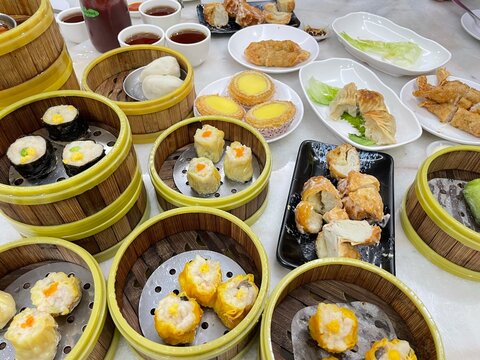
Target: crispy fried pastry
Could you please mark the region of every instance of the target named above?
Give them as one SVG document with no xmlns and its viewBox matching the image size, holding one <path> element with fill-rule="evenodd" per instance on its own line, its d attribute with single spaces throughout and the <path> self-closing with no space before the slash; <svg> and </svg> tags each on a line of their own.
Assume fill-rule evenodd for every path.
<svg viewBox="0 0 480 360">
<path fill-rule="evenodd" d="M 349 144 L 343 144 L 338 146 L 334 149 L 328 152 L 326 157 L 329 170 L 331 175 L 337 179 L 345 178 L 352 171 L 360 171 L 360 161 L 358 152 L 356 148 Z"/>
<path fill-rule="evenodd" d="M 276 4 L 274 3 L 269 3 L 264 5 L 263 12 L 264 18 L 266 23 L 281 24 L 288 24 L 291 20 L 291 15 L 293 15 L 289 12 L 283 12 L 278 10 Z"/>
<path fill-rule="evenodd" d="M 450 123 L 453 126 L 459 129 L 466 131 L 471 134 L 477 137 L 480 137 L 480 115 L 475 112 L 471 112 L 460 107 L 453 117 Z"/>
<path fill-rule="evenodd" d="M 264 17 L 262 11 L 258 8 L 250 5 L 245 2 L 243 2 L 238 5 L 235 21 L 237 24 L 243 27 L 260 24 L 264 22 Z"/>
<path fill-rule="evenodd" d="M 223 5 L 229 16 L 229 17 L 234 18 L 235 18 L 240 4 L 245 2 L 245 0 L 224 0 Z"/>
<path fill-rule="evenodd" d="M 229 18 L 228 14 L 225 8 L 222 4 L 216 3 L 211 3 L 204 5 L 203 10 L 205 21 L 212 26 L 219 28 L 227 25 Z"/>
<path fill-rule="evenodd" d="M 275 40 L 264 40 L 266 41 L 253 42 L 246 48 L 244 53 L 248 61 L 256 65 L 271 67 L 292 67 L 308 59 L 310 55 L 309 51 L 304 50 L 296 43 L 290 40 L 285 40 L 281 41 Z"/>
<path fill-rule="evenodd" d="M 386 104 L 385 106 L 383 95 L 378 92 L 372 90 L 364 89 L 358 89 L 357 92 L 357 101 L 360 113 L 363 115 L 364 114 L 371 111 L 387 111 Z"/>
</svg>

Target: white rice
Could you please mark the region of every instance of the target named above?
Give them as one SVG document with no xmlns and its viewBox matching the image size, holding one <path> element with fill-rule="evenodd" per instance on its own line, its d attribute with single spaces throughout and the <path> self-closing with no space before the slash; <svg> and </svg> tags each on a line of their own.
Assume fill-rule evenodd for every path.
<svg viewBox="0 0 480 360">
<path fill-rule="evenodd" d="M 97 158 L 101 156 L 103 152 L 103 146 L 100 144 L 98 144 L 91 140 L 87 140 L 85 141 L 75 141 L 68 144 L 65 147 L 62 155 L 63 163 L 79 167 L 83 166 Z M 77 153 L 80 153 L 84 156 L 80 159 L 74 159 L 74 155 Z"/>
<path fill-rule="evenodd" d="M 7 151 L 7 157 L 14 165 L 18 165 L 22 164 L 21 160 L 22 156 L 21 154 L 22 150 L 29 147 L 35 149 L 36 155 L 32 157 L 29 161 L 23 163 L 24 164 L 31 163 L 37 160 L 45 154 L 46 150 L 46 141 L 43 137 L 39 136 L 26 136 L 17 139 L 13 144 L 11 144 Z"/>
</svg>

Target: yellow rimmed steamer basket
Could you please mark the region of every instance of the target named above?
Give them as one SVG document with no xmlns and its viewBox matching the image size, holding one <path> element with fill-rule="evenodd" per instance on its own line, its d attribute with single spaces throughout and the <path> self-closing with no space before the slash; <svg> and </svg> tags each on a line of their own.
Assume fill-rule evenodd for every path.
<svg viewBox="0 0 480 360">
<path fill-rule="evenodd" d="M 384 270 L 363 261 L 341 258 L 331 258 L 311 261 L 293 270 L 280 281 L 273 291 L 269 299 L 262 318 L 260 341 L 260 359 L 265 360 L 277 360 L 293 358 L 293 349 L 291 333 L 291 325 L 294 315 L 304 307 L 316 305 L 320 302 L 335 303 L 342 303 L 354 301 L 362 301 L 371 303 L 380 307 L 389 317 L 399 338 L 409 341 L 419 359 L 444 360 L 445 356 L 441 339 L 437 328 L 426 308 L 412 291 L 397 278 Z"/>
<path fill-rule="evenodd" d="M 161 207 L 165 210 L 185 206 L 205 206 L 217 208 L 231 213 L 247 223 L 251 225 L 257 220 L 263 212 L 267 204 L 267 199 L 271 169 L 271 154 L 268 144 L 260 133 L 251 126 L 239 120 L 220 116 L 204 116 L 187 119 L 171 127 L 161 134 L 154 144 L 149 161 L 149 173 L 157 195 L 157 199 Z M 225 132 L 225 140 L 238 141 L 252 149 L 252 154 L 259 160 L 260 174 L 256 180 L 247 188 L 230 195 L 222 197 L 200 198 L 182 194 L 177 188 L 173 179 L 173 170 L 176 160 L 182 153 L 187 145 L 192 144 L 195 131 L 205 124 L 209 124 Z"/>
<path fill-rule="evenodd" d="M 61 35 L 49 0 L 2 0 L 0 4 L 0 12 L 11 16 L 17 20 L 18 26 L 1 34 L 0 35 L 0 86 L 0 109 L 22 99 L 38 93 L 62 89 L 80 89 L 79 85 L 73 69 L 73 64 Z"/>
<path fill-rule="evenodd" d="M 114 102 L 124 111 L 128 118 L 135 143 L 151 143 L 157 138 L 159 134 L 170 126 L 192 115 L 194 101 L 196 97 L 193 78 L 193 69 L 189 61 L 180 53 L 174 50 L 164 47 L 149 45 L 137 45 L 114 49 L 97 58 L 88 65 L 83 73 L 82 86 L 86 91 L 93 92 L 107 97 Z M 130 72 L 140 67 L 145 66 L 154 60 L 164 56 L 172 56 L 176 58 L 181 68 L 186 75 L 182 86 L 171 93 L 159 98 L 146 101 L 136 101 L 128 97 L 123 89 L 123 81 Z"/>
<path fill-rule="evenodd" d="M 0 246 L 0 289 L 4 290 L 21 276 L 46 266 L 61 262 L 67 274 L 71 269 L 69 264 L 83 268 L 93 281 L 92 283 L 82 283 L 83 291 L 93 289 L 93 303 L 88 303 L 89 308 L 88 319 L 84 326 L 85 319 L 75 319 L 77 309 L 83 306 L 81 302 L 70 315 L 70 319 L 64 326 L 73 327 L 76 333 L 80 332 L 80 336 L 68 337 L 66 341 L 69 348 L 57 348 L 57 352 L 63 352 L 66 360 L 80 360 L 84 359 L 95 360 L 113 360 L 119 339 L 119 335 L 109 314 L 106 301 L 106 286 L 104 277 L 98 264 L 88 252 L 76 245 L 64 240 L 47 237 L 31 237 Z M 15 298 L 22 293 L 28 292 L 34 284 L 27 283 L 11 295 Z M 5 343 L 0 349 L 0 358 L 7 358 L 2 353 L 6 348 Z M 78 339 L 75 344 L 68 342 L 74 338 Z M 82 321 L 82 325 L 78 326 L 78 321 Z M 17 311 L 21 310 L 17 306 Z"/>
<path fill-rule="evenodd" d="M 413 185 L 409 189 L 404 199 L 401 211 L 401 221 L 406 234 L 412 243 L 422 254 L 439 267 L 456 275 L 467 279 L 480 281 L 480 234 L 462 224 L 447 212 L 436 199 L 429 187 L 428 181 L 435 178 L 445 178 L 456 180 L 469 181 L 480 177 L 480 146 L 454 146 L 439 151 L 428 157 L 420 167 Z"/>
<path fill-rule="evenodd" d="M 73 242 L 89 251 L 99 262 L 112 257 L 122 241 L 148 214 L 147 198 L 128 123 L 126 117 L 118 107 L 107 99 L 99 95 L 80 91 L 57 91 L 34 96 L 16 103 L 0 112 L 0 210 L 10 223 L 24 236 L 46 236 L 59 237 Z M 30 134 L 42 128 L 41 117 L 48 107 L 69 103 L 79 109 L 80 115 L 87 118 L 90 126 L 94 125 L 99 129 L 104 129 L 117 138 L 109 153 L 95 165 L 75 176 L 53 183 L 35 186 L 19 186 L 11 185 L 9 176 L 10 164 L 6 155 L 8 146 L 20 136 Z M 92 132 L 91 139 L 101 135 L 102 130 Z"/>
<path fill-rule="evenodd" d="M 202 207 L 187 207 L 167 211 L 148 220 L 138 228 L 125 240 L 114 259 L 107 284 L 108 304 L 113 319 L 118 329 L 138 355 L 145 359 L 174 359 L 195 360 L 210 359 L 223 360 L 237 358 L 246 352 L 256 334 L 262 312 L 266 303 L 269 279 L 268 260 L 263 246 L 258 238 L 246 224 L 234 216 L 218 209 Z M 245 272 L 254 274 L 259 291 L 255 304 L 245 318 L 234 328 L 219 338 L 201 345 L 189 346 L 170 346 L 161 344 L 148 339 L 142 335 L 139 317 L 143 315 L 138 313 L 140 295 L 150 275 L 165 261 L 176 255 L 192 250 L 210 250 L 226 255 L 242 267 Z"/>
</svg>

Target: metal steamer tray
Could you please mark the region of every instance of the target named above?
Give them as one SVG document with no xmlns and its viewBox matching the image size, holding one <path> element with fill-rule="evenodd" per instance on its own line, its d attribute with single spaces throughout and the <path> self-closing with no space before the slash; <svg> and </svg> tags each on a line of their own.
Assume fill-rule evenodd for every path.
<svg viewBox="0 0 480 360">
<path fill-rule="evenodd" d="M 152 274 L 148 279 L 142 291 L 139 303 L 139 315 L 140 327 L 144 336 L 150 340 L 161 344 L 165 344 L 156 331 L 154 324 L 154 312 L 160 300 L 164 298 L 172 292 L 176 294 L 181 292 L 178 277 L 187 262 L 194 259 L 197 254 L 205 258 L 220 262 L 222 271 L 222 283 L 238 275 L 246 273 L 234 260 L 220 253 L 207 250 L 194 250 L 179 254 L 162 263 Z M 216 339 L 227 333 L 229 329 L 225 327 L 216 314 L 213 309 L 202 307 L 203 313 L 200 325 L 197 329 L 194 340 L 190 345 L 199 345 Z"/>
<path fill-rule="evenodd" d="M 181 193 L 188 196 L 200 198 L 216 198 L 228 196 L 234 194 L 247 188 L 258 178 L 261 172 L 259 162 L 255 155 L 252 153 L 253 176 L 250 181 L 243 183 L 230 180 L 225 176 L 223 162 L 224 164 L 225 150 L 223 153 L 220 161 L 215 164 L 221 175 L 221 184 L 218 190 L 214 193 L 205 195 L 201 195 L 194 191 L 189 185 L 187 177 L 187 171 L 190 161 L 197 156 L 194 146 L 194 144 L 190 144 L 182 154 L 177 158 L 173 171 L 173 178 L 176 186 Z M 225 146 L 229 146 L 231 142 L 225 140 Z"/>
<path fill-rule="evenodd" d="M 80 302 L 69 315 L 55 317 L 55 320 L 58 325 L 58 330 L 61 336 L 57 349 L 57 353 L 54 359 L 57 360 L 64 359 L 71 351 L 82 335 L 85 330 L 91 314 L 94 304 L 94 293 L 93 278 L 90 272 L 79 265 L 67 262 L 55 262 L 39 266 L 20 276 L 3 290 L 13 295 L 18 313 L 28 307 L 33 308 L 30 295 L 30 290 L 38 280 L 42 279 L 52 272 L 63 272 L 69 275 L 73 274 L 81 280 L 82 297 Z M 12 345 L 8 341 L 4 339 L 4 335 L 8 327 L 8 323 L 5 328 L 0 331 L 0 359 L 5 360 L 15 360 L 15 351 Z"/>
<path fill-rule="evenodd" d="M 45 128 L 41 128 L 30 135 L 38 135 L 43 137 L 51 142 L 54 149 L 56 161 L 56 166 L 46 177 L 32 180 L 29 180 L 21 176 L 13 166 L 10 166 L 9 173 L 9 181 L 10 185 L 27 187 L 28 186 L 34 186 L 52 184 L 69 178 L 63 165 L 62 158 L 63 149 L 71 141 L 65 142 L 58 141 L 50 139 L 48 132 Z M 106 155 L 110 152 L 116 141 L 117 137 L 107 130 L 101 127 L 90 125 L 87 134 L 76 140 L 94 140 L 97 144 L 101 144 L 104 148 Z"/>
</svg>

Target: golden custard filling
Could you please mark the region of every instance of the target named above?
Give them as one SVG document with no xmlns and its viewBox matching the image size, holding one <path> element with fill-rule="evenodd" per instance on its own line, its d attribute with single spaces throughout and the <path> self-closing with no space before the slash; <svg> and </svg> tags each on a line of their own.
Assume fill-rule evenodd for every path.
<svg viewBox="0 0 480 360">
<path fill-rule="evenodd" d="M 267 90 L 269 85 L 265 78 L 260 75 L 252 73 L 248 73 L 239 77 L 237 83 L 238 89 L 245 94 L 250 96 L 260 94 Z"/>
<path fill-rule="evenodd" d="M 220 111 L 224 113 L 235 113 L 239 110 L 239 105 L 233 101 L 227 98 L 219 96 L 210 96 L 206 98 L 205 99 L 205 103 L 210 107 L 218 111 Z"/>
<path fill-rule="evenodd" d="M 253 111 L 253 115 L 257 118 L 262 119 L 269 119 L 281 116 L 288 109 L 286 104 L 284 103 L 271 103 L 259 107 Z"/>
</svg>

